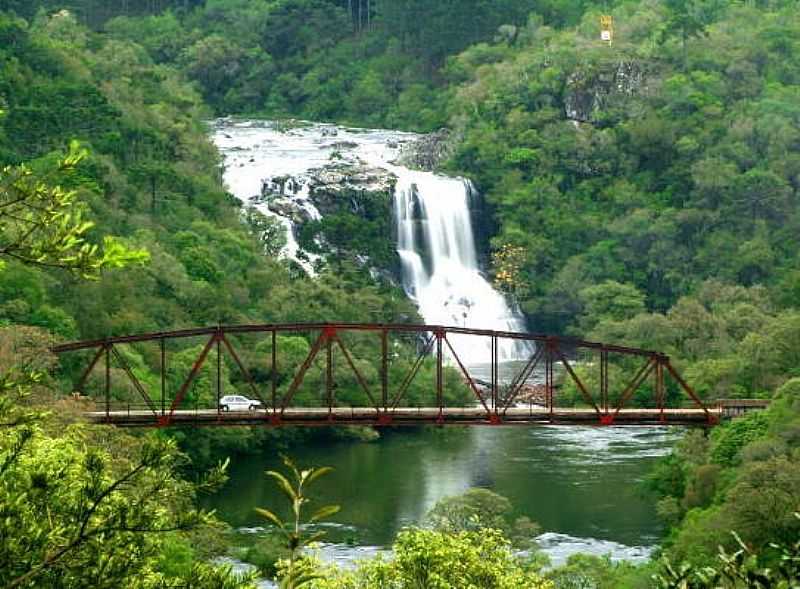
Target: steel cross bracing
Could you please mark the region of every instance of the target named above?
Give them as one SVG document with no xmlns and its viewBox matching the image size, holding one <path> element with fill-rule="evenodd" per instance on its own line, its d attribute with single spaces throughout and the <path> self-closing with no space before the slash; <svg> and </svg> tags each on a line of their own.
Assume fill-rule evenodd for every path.
<svg viewBox="0 0 800 589">
<path fill-rule="evenodd" d="M 61 356 L 82 351 L 93 352 L 74 388 L 84 394 L 90 376 L 102 362 L 101 392 L 94 391 L 94 401 L 102 406 L 86 413 L 92 420 L 124 426 L 217 425 L 304 425 L 357 424 L 381 426 L 420 424 L 458 424 L 493 425 L 538 423 L 616 425 L 680 424 L 713 425 L 719 422 L 720 409 L 707 407 L 671 364 L 669 357 L 660 352 L 555 336 L 440 326 L 336 323 L 214 326 L 210 327 L 115 337 L 57 345 L 52 350 Z M 249 396 L 262 402 L 263 410 L 244 412 L 222 412 L 219 407 L 226 354 L 238 372 Z M 125 344 L 158 344 L 159 390 L 148 390 L 118 348 Z M 450 336 L 490 339 L 490 381 L 478 381 L 460 358 Z M 173 390 L 167 390 L 168 348 L 191 337 L 205 341 L 187 374 Z M 280 389 L 279 335 L 310 335 L 311 348 Z M 186 407 L 186 396 L 212 352 L 217 404 L 214 408 Z M 233 342 L 250 334 L 270 341 L 270 352 L 252 368 L 267 369 L 267 378 L 255 379 L 237 352 Z M 505 384 L 500 382 L 499 342 L 503 340 L 530 342 L 531 355 L 520 362 L 521 368 Z M 374 379 L 368 378 L 344 340 L 354 334 L 372 334 L 378 354 Z M 342 406 L 336 396 L 335 367 L 337 359 L 344 364 L 369 403 L 358 407 Z M 476 401 L 472 407 L 447 407 L 444 398 L 445 367 L 457 370 Z M 404 375 L 391 379 L 392 338 L 410 337 L 418 341 L 416 357 Z M 323 362 L 321 401 L 314 407 L 292 404 L 315 360 Z M 434 363 L 430 400 L 425 406 L 410 407 L 406 395 L 425 362 Z M 125 375 L 142 402 L 121 404 L 112 398 L 112 364 Z M 570 379 L 586 405 L 581 409 L 557 407 L 557 372 L 562 380 Z M 638 361 L 625 382 L 609 389 L 610 356 Z M 672 378 L 672 391 L 693 404 L 691 408 L 667 407 L 667 377 Z M 536 405 L 532 401 L 529 382 L 534 373 L 544 375 Z M 646 393 L 648 408 L 629 408 L 633 395 Z M 575 363 L 579 355 L 590 358 L 580 376 Z M 597 371 L 596 383 L 585 382 L 587 371 Z M 650 387 L 642 386 L 652 378 Z M 522 402 L 527 394 L 528 406 Z"/>
</svg>

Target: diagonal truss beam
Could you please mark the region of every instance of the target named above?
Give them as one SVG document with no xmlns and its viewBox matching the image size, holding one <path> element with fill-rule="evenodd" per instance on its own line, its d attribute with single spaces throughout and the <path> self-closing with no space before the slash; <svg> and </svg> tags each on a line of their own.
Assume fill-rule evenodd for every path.
<svg viewBox="0 0 800 589">
<path fill-rule="evenodd" d="M 319 352 L 322 346 L 328 339 L 327 329 L 323 329 L 313 345 L 307 356 L 293 380 L 286 394 L 281 402 L 280 410 L 282 416 L 286 409 L 304 380 L 305 375 Z"/>
<path fill-rule="evenodd" d="M 244 365 L 233 347 L 223 332 L 220 339 L 234 360 L 249 386 L 254 396 L 261 401 L 262 406 L 266 407 L 267 405 L 265 401 L 259 392 L 257 387 L 250 373 Z"/>
<path fill-rule="evenodd" d="M 453 356 L 456 360 L 458 365 L 461 370 L 474 394 L 486 411 L 488 417 L 490 420 L 492 416 L 492 412 L 488 406 L 487 406 L 483 397 L 480 393 L 471 376 L 454 349 L 449 340 L 445 337 L 444 339 Z"/>
<path fill-rule="evenodd" d="M 97 348 L 97 352 L 93 357 L 90 363 L 82 373 L 75 387 L 76 391 L 83 393 L 88 378 L 99 361 L 101 359 L 109 344 L 103 344 Z"/>
<path fill-rule="evenodd" d="M 432 334 L 428 339 L 423 347 L 410 371 L 407 374 L 401 384 L 401 385 L 391 403 L 391 409 L 394 410 L 397 408 L 399 402 L 405 394 L 410 384 L 413 380 L 418 372 L 425 358 L 431 352 L 436 336 Z"/>
<path fill-rule="evenodd" d="M 509 388 L 509 394 L 503 408 L 503 414 L 505 414 L 516 399 L 521 391 L 523 386 L 544 356 L 545 346 L 537 346 L 536 350 L 521 371 L 517 375 Z"/>
<path fill-rule="evenodd" d="M 597 414 L 600 416 L 601 412 L 594 399 L 584 384 L 578 376 L 567 359 L 558 347 L 555 351 L 560 360 L 580 391 L 585 400 L 592 406 Z"/>
<path fill-rule="evenodd" d="M 705 413 L 709 423 L 713 423 L 716 418 L 711 414 L 706 406 L 699 398 L 695 392 L 674 368 L 668 360 L 662 363 L 667 369 L 670 374 L 676 381 L 686 394 L 688 394 L 698 407 L 702 408 Z"/>
<path fill-rule="evenodd" d="M 157 411 L 155 405 L 149 395 L 145 390 L 141 383 L 133 372 L 128 363 L 112 343 L 109 347 L 112 354 L 127 375 L 129 379 L 154 415 L 157 415 Z"/>
<path fill-rule="evenodd" d="M 339 336 L 335 333 L 333 339 L 341 350 L 350 368 L 354 374 L 359 384 L 369 398 L 372 404 L 380 414 L 380 405 L 373 396 L 364 378 L 356 366 L 349 352 Z"/>
<path fill-rule="evenodd" d="M 204 363 L 211 349 L 218 340 L 220 336 L 220 332 L 216 332 L 211 337 L 204 347 L 194 364 L 188 376 L 179 389 L 177 394 L 170 407 L 170 411 L 166 420 L 167 422 L 171 420 L 175 411 L 181 404 L 188 390 Z"/>
<path fill-rule="evenodd" d="M 627 403 L 630 398 L 646 379 L 647 379 L 654 369 L 657 363 L 657 359 L 654 357 L 650 357 L 637 373 L 623 392 L 613 413 L 612 419 L 618 415 L 623 406 Z"/>
</svg>

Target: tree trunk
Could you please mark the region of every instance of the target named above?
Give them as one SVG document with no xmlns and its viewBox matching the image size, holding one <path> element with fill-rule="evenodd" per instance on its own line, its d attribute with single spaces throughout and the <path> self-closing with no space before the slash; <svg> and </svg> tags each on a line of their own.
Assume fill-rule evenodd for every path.
<svg viewBox="0 0 800 589">
<path fill-rule="evenodd" d="M 352 0 L 348 0 L 348 13 L 352 23 L 354 31 L 355 31 L 356 27 L 355 26 L 355 21 L 353 11 Z"/>
</svg>

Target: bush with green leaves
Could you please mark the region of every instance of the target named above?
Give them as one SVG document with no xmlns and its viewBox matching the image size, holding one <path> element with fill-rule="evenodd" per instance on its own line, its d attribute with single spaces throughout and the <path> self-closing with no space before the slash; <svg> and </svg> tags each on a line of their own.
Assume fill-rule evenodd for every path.
<svg viewBox="0 0 800 589">
<path fill-rule="evenodd" d="M 709 562 L 706 566 L 674 565 L 666 558 L 661 562 L 661 571 L 653 577 L 659 589 L 795 589 L 800 578 L 800 540 L 790 543 L 770 543 L 767 549 L 772 553 L 770 556 L 771 566 L 764 566 L 762 557 L 748 546 L 736 533 L 732 532 L 735 543 L 735 550 L 731 553 L 720 547 L 716 562 Z M 794 513 L 795 517 L 800 521 L 800 514 Z"/>
<path fill-rule="evenodd" d="M 535 537 L 541 533 L 541 526 L 524 516 L 511 520 L 512 504 L 507 498 L 484 488 L 470 488 L 462 494 L 441 499 L 431 509 L 426 516 L 426 523 L 438 531 L 448 533 L 493 529 L 501 531 L 517 549 L 528 549 L 535 548 Z"/>
<path fill-rule="evenodd" d="M 400 532 L 393 546 L 393 557 L 388 559 L 375 559 L 361 562 L 354 571 L 327 571 L 322 577 L 310 583 L 308 589 L 459 589 L 554 589 L 554 585 L 537 574 L 525 571 L 514 555 L 509 543 L 499 531 L 490 529 L 450 533 L 433 530 L 409 529 Z"/>
<path fill-rule="evenodd" d="M 0 586 L 37 588 L 126 587 L 155 588 L 190 582 L 192 587 L 250 587 L 249 579 L 235 580 L 229 572 L 195 561 L 167 574 L 161 571 L 161 553 L 166 547 L 187 542 L 179 536 L 214 522 L 210 515 L 196 507 L 197 494 L 218 487 L 225 478 L 225 465 L 216 468 L 197 484 L 191 484 L 178 478 L 184 463 L 173 442 L 154 436 L 138 439 L 108 431 L 102 427 L 73 426 L 55 436 L 47 434 L 40 423 L 0 428 Z"/>
</svg>

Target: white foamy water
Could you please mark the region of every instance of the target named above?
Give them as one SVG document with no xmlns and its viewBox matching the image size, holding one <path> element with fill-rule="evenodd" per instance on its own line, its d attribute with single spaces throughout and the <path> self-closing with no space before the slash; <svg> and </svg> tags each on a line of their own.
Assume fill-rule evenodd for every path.
<svg viewBox="0 0 800 589">
<path fill-rule="evenodd" d="M 624 426 L 600 427 L 578 426 L 542 426 L 538 433 L 540 438 L 553 442 L 549 444 L 536 444 L 535 453 L 556 452 L 560 454 L 569 453 L 571 466 L 593 465 L 600 461 L 604 463 L 624 462 L 644 458 L 655 458 L 667 455 L 683 434 L 683 429 L 663 426 Z"/>
<path fill-rule="evenodd" d="M 566 564 L 569 557 L 575 554 L 588 554 L 601 557 L 606 555 L 614 562 L 625 561 L 636 562 L 643 562 L 649 559 L 655 548 L 654 546 L 627 546 L 616 542 L 591 538 L 582 538 L 551 532 L 540 535 L 536 539 L 539 549 L 550 558 L 550 567 L 554 568 Z"/>
<path fill-rule="evenodd" d="M 420 313 L 429 324 L 459 326 L 517 332 L 526 331 L 522 316 L 510 307 L 503 295 L 496 291 L 481 273 L 476 250 L 470 207 L 474 189 L 470 182 L 461 178 L 454 178 L 392 166 L 399 179 L 395 196 L 395 217 L 398 239 L 398 253 L 401 259 L 404 285 L 408 294 L 418 304 Z M 478 340 L 471 336 L 449 336 L 450 341 L 463 363 L 470 365 L 491 361 L 491 342 Z M 530 348 L 510 340 L 500 340 L 498 352 L 500 362 L 522 358 Z"/>
<path fill-rule="evenodd" d="M 427 324 L 510 331 L 525 331 L 524 320 L 482 274 L 478 262 L 470 206 L 475 191 L 469 180 L 413 170 L 393 163 L 402 145 L 415 140 L 417 135 L 398 131 L 354 129 L 325 124 L 307 123 L 295 128 L 286 128 L 273 122 L 219 120 L 214 127 L 213 140 L 225 158 L 224 181 L 233 195 L 267 215 L 276 218 L 286 227 L 288 242 L 281 255 L 296 261 L 311 275 L 316 257 L 300 250 L 291 220 L 272 211 L 259 198 L 265 183 L 304 211 L 309 218 L 319 218 L 319 213 L 308 198 L 309 173 L 337 161 L 358 162 L 387 170 L 398 177 L 393 206 L 404 289 L 418 306 L 421 315 Z M 491 342 L 488 338 L 450 336 L 449 340 L 462 361 L 468 366 L 491 361 Z M 498 354 L 501 361 L 529 356 L 530 347 L 510 340 L 500 340 Z"/>
</svg>

